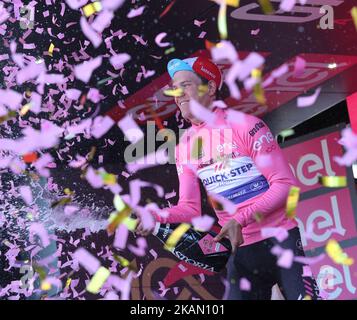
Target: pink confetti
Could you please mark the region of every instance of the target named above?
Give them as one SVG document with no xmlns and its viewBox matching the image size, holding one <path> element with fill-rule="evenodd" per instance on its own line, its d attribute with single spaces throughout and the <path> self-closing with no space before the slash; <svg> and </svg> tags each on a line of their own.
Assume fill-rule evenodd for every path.
<svg viewBox="0 0 357 320">
<path fill-rule="evenodd" d="M 38 63 L 34 62 L 30 62 L 27 66 L 21 69 L 16 75 L 16 80 L 18 84 L 22 84 L 27 81 L 33 79 L 37 77 L 42 73 L 46 72 L 45 62 Z"/>
<path fill-rule="evenodd" d="M 312 265 L 317 263 L 321 261 L 325 258 L 326 255 L 323 253 L 315 257 L 311 257 L 297 256 L 294 258 L 294 261 L 307 265 Z"/>
<path fill-rule="evenodd" d="M 65 206 L 64 210 L 64 214 L 67 216 L 69 216 L 78 211 L 79 209 L 79 208 L 75 206 L 74 206 L 69 205 Z"/>
<path fill-rule="evenodd" d="M 113 119 L 108 116 L 99 116 L 94 119 L 92 128 L 91 132 L 92 136 L 98 139 L 108 132 L 114 124 L 115 123 Z"/>
<path fill-rule="evenodd" d="M 166 47 L 170 45 L 170 43 L 168 42 L 162 42 L 163 38 L 165 38 L 167 35 L 167 33 L 163 32 L 161 33 L 159 33 L 155 38 L 155 43 L 160 47 Z"/>
<path fill-rule="evenodd" d="M 29 230 L 30 236 L 29 235 L 30 242 L 34 243 L 34 239 L 33 238 L 35 234 L 38 235 L 41 240 L 42 245 L 45 249 L 50 243 L 50 242 L 47 231 L 41 223 L 32 223 L 30 226 Z"/>
<path fill-rule="evenodd" d="M 127 241 L 129 233 L 129 231 L 125 224 L 120 224 L 115 233 L 114 243 L 113 244 L 115 248 L 124 249 L 126 248 Z"/>
<path fill-rule="evenodd" d="M 6 106 L 12 110 L 18 110 L 21 105 L 23 98 L 22 94 L 10 89 L 4 90 L 0 89 L 0 104 L 2 104 Z"/>
<path fill-rule="evenodd" d="M 42 100 L 42 96 L 35 92 L 32 92 L 31 97 L 31 106 L 30 110 L 36 114 L 40 113 L 41 111 Z"/>
<path fill-rule="evenodd" d="M 83 248 L 79 248 L 74 252 L 73 257 L 73 258 L 77 260 L 79 264 L 81 264 L 90 274 L 94 274 L 100 267 L 101 265 L 99 261 L 92 255 L 86 250 Z"/>
<path fill-rule="evenodd" d="M 27 205 L 30 205 L 32 203 L 33 199 L 31 189 L 29 186 L 21 186 L 19 189 L 19 191 L 23 199 Z"/>
<path fill-rule="evenodd" d="M 187 270 L 187 268 L 183 265 L 180 263 L 179 262 L 178 267 L 182 272 L 186 272 Z"/>
<path fill-rule="evenodd" d="M 99 67 L 102 63 L 102 57 L 100 56 L 88 61 L 86 61 L 81 64 L 74 67 L 74 73 L 76 77 L 77 78 L 86 83 L 90 80 L 91 77 L 94 70 Z"/>
<path fill-rule="evenodd" d="M 308 107 L 314 104 L 316 101 L 321 91 L 321 87 L 319 87 L 315 92 L 313 95 L 306 97 L 298 97 L 297 102 L 297 106 L 301 108 L 304 107 Z"/>
<path fill-rule="evenodd" d="M 306 66 L 306 60 L 300 57 L 297 57 L 294 64 L 294 77 L 300 78 L 304 73 Z"/>
<path fill-rule="evenodd" d="M 104 30 L 105 29 L 110 26 L 111 22 L 114 17 L 114 13 L 112 11 L 106 10 L 102 10 L 97 16 L 91 26 L 92 29 L 99 33 L 102 33 Z"/>
<path fill-rule="evenodd" d="M 251 30 L 251 35 L 258 35 L 260 31 L 259 27 L 258 29 L 254 30 Z"/>
<path fill-rule="evenodd" d="M 121 53 L 123 54 L 118 54 L 111 57 L 110 58 L 109 60 L 112 65 L 116 71 L 124 67 L 124 64 L 128 62 L 131 58 L 129 54 L 125 53 Z"/>
<path fill-rule="evenodd" d="M 245 278 L 241 278 L 240 281 L 240 289 L 243 291 L 251 291 L 251 285 L 250 281 Z"/>
<path fill-rule="evenodd" d="M 290 12 L 294 7 L 296 3 L 296 0 L 282 0 L 282 2 L 280 4 L 280 10 L 282 10 L 286 12 Z"/>
<path fill-rule="evenodd" d="M 304 265 L 303 268 L 303 275 L 301 276 L 306 277 L 312 277 L 312 272 L 310 266 Z"/>
<path fill-rule="evenodd" d="M 95 48 L 98 48 L 102 42 L 102 37 L 90 26 L 85 17 L 82 16 L 80 19 L 80 25 L 83 33 L 91 42 Z"/>
<path fill-rule="evenodd" d="M 199 26 L 197 27 L 202 27 L 200 26 L 206 22 L 206 20 L 204 20 L 200 21 L 195 19 L 194 21 L 194 25 Z"/>
<path fill-rule="evenodd" d="M 103 180 L 100 175 L 95 173 L 94 169 L 92 167 L 88 167 L 86 174 L 86 178 L 89 183 L 93 188 L 97 189 L 103 187 L 104 183 Z"/>
<path fill-rule="evenodd" d="M 227 60 L 232 64 L 236 62 L 238 59 L 238 54 L 236 50 L 234 45 L 229 41 L 224 40 L 220 42 L 220 46 L 213 47 L 211 50 L 211 53 L 213 61 L 217 62 Z"/>
<path fill-rule="evenodd" d="M 135 35 L 132 35 L 136 41 L 145 46 L 147 45 L 147 41 L 144 41 L 142 37 L 134 34 Z"/>
<path fill-rule="evenodd" d="M 208 32 L 202 31 L 198 37 L 199 38 L 201 39 L 204 38 L 207 33 Z"/>
<path fill-rule="evenodd" d="M 144 10 L 146 6 L 142 6 L 138 8 L 135 8 L 131 9 L 127 16 L 127 18 L 132 18 L 142 15 Z"/>
<path fill-rule="evenodd" d="M 126 0 L 102 0 L 101 2 L 102 8 L 106 10 L 110 10 L 114 11 L 118 9 L 118 8 L 122 6 L 125 1 Z"/>
<path fill-rule="evenodd" d="M 77 89 L 67 89 L 65 92 L 66 95 L 69 99 L 74 100 L 78 100 L 81 94 L 81 91 Z"/>
<path fill-rule="evenodd" d="M 292 250 L 290 249 L 285 249 L 287 250 L 283 250 L 283 251 L 279 258 L 277 262 L 277 265 L 283 268 L 289 269 L 292 265 L 294 260 L 294 255 Z"/>
<path fill-rule="evenodd" d="M 130 141 L 131 143 L 135 143 L 142 139 L 144 135 L 142 131 L 137 124 L 133 119 L 131 116 L 128 115 L 119 121 L 118 120 L 118 125 L 124 134 L 127 140 L 125 141 Z"/>
<path fill-rule="evenodd" d="M 261 229 L 261 236 L 264 238 L 269 238 L 274 237 L 280 242 L 284 241 L 288 236 L 288 231 L 285 229 L 281 227 L 273 228 L 275 227 L 266 227 Z"/>
<path fill-rule="evenodd" d="M 154 249 L 150 249 L 149 253 L 150 251 L 150 253 L 154 258 L 154 260 L 156 260 L 158 256 L 158 255 Z"/>
<path fill-rule="evenodd" d="M 215 221 L 216 220 L 212 217 L 207 215 L 202 215 L 204 216 L 195 217 L 191 220 L 193 227 L 198 230 L 204 232 L 209 231 L 212 227 Z"/>
<path fill-rule="evenodd" d="M 208 126 L 210 126 L 214 125 L 216 118 L 216 114 L 212 112 L 208 109 L 204 107 L 198 102 L 193 99 L 192 98 L 189 102 L 190 110 L 193 116 L 200 120 L 205 122 Z"/>
<path fill-rule="evenodd" d="M 137 247 L 134 246 L 130 244 L 128 245 L 128 249 L 136 255 L 142 257 L 143 255 L 144 257 L 146 253 L 147 243 L 146 239 L 142 237 L 141 237 L 139 238 L 138 238 L 136 242 L 137 242 Z"/>
</svg>

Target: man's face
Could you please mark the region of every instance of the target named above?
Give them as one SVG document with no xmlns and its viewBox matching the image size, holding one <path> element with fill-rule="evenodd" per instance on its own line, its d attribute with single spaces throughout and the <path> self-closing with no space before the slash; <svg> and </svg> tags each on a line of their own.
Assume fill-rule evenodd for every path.
<svg viewBox="0 0 357 320">
<path fill-rule="evenodd" d="M 202 105 L 206 107 L 210 106 L 211 100 L 208 92 L 203 93 L 199 93 L 200 85 L 202 85 L 202 81 L 194 72 L 188 71 L 179 71 L 175 73 L 172 81 L 173 89 L 177 89 L 178 88 L 182 89 L 182 95 L 178 97 L 175 97 L 175 102 L 181 111 L 183 117 L 187 120 L 194 123 L 200 123 L 200 121 L 193 116 L 190 110 L 189 103 L 191 99 L 193 99 L 198 102 Z"/>
</svg>

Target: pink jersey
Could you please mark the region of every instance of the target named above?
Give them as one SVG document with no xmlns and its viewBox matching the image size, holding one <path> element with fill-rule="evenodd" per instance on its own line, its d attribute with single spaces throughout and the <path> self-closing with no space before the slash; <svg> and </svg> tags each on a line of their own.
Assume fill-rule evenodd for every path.
<svg viewBox="0 0 357 320">
<path fill-rule="evenodd" d="M 205 123 L 194 125 L 182 136 L 176 148 L 176 162 L 179 181 L 179 201 L 177 205 L 166 209 L 169 213 L 166 219 L 154 212 L 157 221 L 164 223 L 175 223 L 190 222 L 193 218 L 201 215 L 201 197 L 198 179 L 200 179 L 208 192 L 222 196 L 237 205 L 235 213 L 231 214 L 225 211 L 215 210 L 220 225 L 222 226 L 232 218 L 236 219 L 243 227 L 244 245 L 255 243 L 264 239 L 261 235 L 261 229 L 265 227 L 282 227 L 288 230 L 297 226 L 297 221 L 286 218 L 285 209 L 287 197 L 291 186 L 298 185 L 283 153 L 266 124 L 260 119 L 254 116 L 240 113 L 232 115 L 224 110 L 216 108 L 214 112 L 217 116 L 213 126 L 209 126 Z M 198 140 L 198 135 L 202 140 L 201 148 L 192 151 Z M 261 221 L 255 217 L 258 212 L 262 217 Z"/>
</svg>

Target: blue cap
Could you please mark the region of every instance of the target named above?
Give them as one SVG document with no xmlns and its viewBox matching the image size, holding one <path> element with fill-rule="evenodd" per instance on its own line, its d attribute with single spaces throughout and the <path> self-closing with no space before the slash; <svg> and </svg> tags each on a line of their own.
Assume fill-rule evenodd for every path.
<svg viewBox="0 0 357 320">
<path fill-rule="evenodd" d="M 197 57 L 193 57 L 195 58 L 190 58 L 182 60 L 180 59 L 173 59 L 168 62 L 167 69 L 169 74 L 171 78 L 173 78 L 175 73 L 179 71 L 189 71 L 194 72 L 192 66 L 197 59 Z"/>
</svg>

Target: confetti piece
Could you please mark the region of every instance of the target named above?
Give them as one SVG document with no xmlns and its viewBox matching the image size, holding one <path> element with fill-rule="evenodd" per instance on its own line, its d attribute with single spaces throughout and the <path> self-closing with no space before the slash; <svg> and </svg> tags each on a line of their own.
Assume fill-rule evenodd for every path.
<svg viewBox="0 0 357 320">
<path fill-rule="evenodd" d="M 277 135 L 279 135 L 285 139 L 287 137 L 294 135 L 295 133 L 294 129 L 287 129 L 282 131 Z"/>
<path fill-rule="evenodd" d="M 129 54 L 125 53 L 120 53 L 122 54 L 119 54 L 111 56 L 109 60 L 111 64 L 114 68 L 116 70 L 118 70 L 124 67 L 124 64 L 131 60 L 131 56 Z"/>
<path fill-rule="evenodd" d="M 357 7 L 353 7 L 351 10 L 351 15 L 353 19 L 356 30 L 357 32 Z"/>
<path fill-rule="evenodd" d="M 119 127 L 125 135 L 126 139 L 132 143 L 136 143 L 144 137 L 144 134 L 140 128 L 130 115 L 127 115 L 117 123 Z"/>
<path fill-rule="evenodd" d="M 91 130 L 91 135 L 97 139 L 101 138 L 104 135 L 109 131 L 114 124 L 115 123 L 113 119 L 108 116 L 98 116 L 94 119 L 93 124 Z"/>
<path fill-rule="evenodd" d="M 286 206 L 286 216 L 291 219 L 295 218 L 296 214 L 296 209 L 298 204 L 300 193 L 300 188 L 295 186 L 291 186 L 293 187 L 290 187 L 289 195 L 288 196 Z"/>
<path fill-rule="evenodd" d="M 53 57 L 53 51 L 55 47 L 53 43 L 51 43 L 49 47 L 48 52 L 51 57 Z"/>
<path fill-rule="evenodd" d="M 32 153 L 28 153 L 22 156 L 23 161 L 26 163 L 31 163 L 37 160 L 38 158 L 38 156 L 36 152 L 30 152 Z"/>
<path fill-rule="evenodd" d="M 240 281 L 240 290 L 245 291 L 251 291 L 251 285 L 250 281 L 245 278 L 241 278 Z"/>
<path fill-rule="evenodd" d="M 294 77 L 298 77 L 297 78 L 301 77 L 304 73 L 306 66 L 306 60 L 300 57 L 297 57 L 294 64 L 294 72 L 293 70 Z"/>
<path fill-rule="evenodd" d="M 107 227 L 107 231 L 109 234 L 113 234 L 117 227 L 128 217 L 129 217 L 132 211 L 130 207 L 128 206 L 126 206 L 122 211 L 113 213 L 110 216 L 108 220 L 109 223 Z"/>
<path fill-rule="evenodd" d="M 163 32 L 161 33 L 159 33 L 155 38 L 155 43 L 160 47 L 166 47 L 170 45 L 170 43 L 168 42 L 162 42 L 163 38 L 165 38 L 167 35 L 167 33 Z"/>
<path fill-rule="evenodd" d="M 321 91 L 321 87 L 319 87 L 315 92 L 313 95 L 306 97 L 298 97 L 297 102 L 297 106 L 300 107 L 308 107 L 314 104 L 316 101 Z"/>
<path fill-rule="evenodd" d="M 325 187 L 335 188 L 346 187 L 347 185 L 347 177 L 345 176 L 320 176 L 319 179 L 319 183 Z"/>
<path fill-rule="evenodd" d="M 202 158 L 203 154 L 203 141 L 202 137 L 199 137 L 195 139 L 192 145 L 191 155 L 193 159 L 197 159 L 195 160 Z"/>
<path fill-rule="evenodd" d="M 225 2 L 222 2 L 220 5 L 218 16 L 218 28 L 221 40 L 222 39 L 227 39 L 228 35 L 227 24 L 227 18 L 226 16 L 227 6 Z"/>
<path fill-rule="evenodd" d="M 296 0 L 283 0 L 280 4 L 280 10 L 282 10 L 286 12 L 291 12 L 294 7 L 296 3 Z"/>
<path fill-rule="evenodd" d="M 45 248 L 50 244 L 50 240 L 49 239 L 48 234 L 43 224 L 39 223 L 32 223 L 29 228 L 30 236 L 30 242 L 34 243 L 34 239 L 33 238 L 34 234 L 38 235 L 41 241 L 43 247 Z"/>
<path fill-rule="evenodd" d="M 146 239 L 142 237 L 141 237 L 136 240 L 137 246 L 137 247 L 134 246 L 130 244 L 127 246 L 130 251 L 136 255 L 136 256 L 141 257 L 145 256 L 146 253 L 147 243 Z"/>
<path fill-rule="evenodd" d="M 265 238 L 269 238 L 273 237 L 277 239 L 280 242 L 284 241 L 288 236 L 288 231 L 285 229 L 281 227 L 265 227 L 261 229 L 261 236 Z"/>
<path fill-rule="evenodd" d="M 138 8 L 132 8 L 129 13 L 128 12 L 127 18 L 132 18 L 142 15 L 144 10 L 146 6 L 142 6 Z"/>
<path fill-rule="evenodd" d="M 200 21 L 195 19 L 194 21 L 194 25 L 199 26 L 197 27 L 202 27 L 200 26 L 206 22 L 206 20 L 204 20 Z"/>
<path fill-rule="evenodd" d="M 326 252 L 327 254 L 335 263 L 350 266 L 354 263 L 354 259 L 349 257 L 346 253 L 344 253 L 338 242 L 334 239 L 329 239 L 326 245 Z"/>
<path fill-rule="evenodd" d="M 135 231 L 136 228 L 138 223 L 137 219 L 134 219 L 130 217 L 128 217 L 123 220 L 122 224 L 126 226 L 129 231 Z"/>
<path fill-rule="evenodd" d="M 31 188 L 28 186 L 21 186 L 19 189 L 21 196 L 27 205 L 31 205 L 31 204 L 33 200 Z"/>
<path fill-rule="evenodd" d="M 175 4 L 176 0 L 173 0 L 163 11 L 159 16 L 159 18 L 161 18 L 165 16 L 170 10 L 174 4 Z"/>
<path fill-rule="evenodd" d="M 208 32 L 202 31 L 198 37 L 199 38 L 201 39 L 204 38 L 207 33 Z"/>
<path fill-rule="evenodd" d="M 305 277 L 311 277 L 313 276 L 312 273 L 311 267 L 307 265 L 303 266 L 303 272 L 302 276 Z"/>
<path fill-rule="evenodd" d="M 193 116 L 197 118 L 199 120 L 203 121 L 209 126 L 210 126 L 214 125 L 216 118 L 216 114 L 211 111 L 207 108 L 203 107 L 200 103 L 193 99 L 191 99 L 189 103 L 190 110 Z"/>
<path fill-rule="evenodd" d="M 251 35 L 258 35 L 260 31 L 259 27 L 258 29 L 252 30 L 251 31 Z"/>
<path fill-rule="evenodd" d="M 171 251 L 173 250 L 177 243 L 181 238 L 190 228 L 190 224 L 184 223 L 182 223 L 174 230 L 167 240 L 164 247 L 166 250 Z"/>
<path fill-rule="evenodd" d="M 232 202 L 219 194 L 209 193 L 208 198 L 208 199 L 215 210 L 221 211 L 223 210 L 229 214 L 232 215 L 235 213 L 236 213 L 237 209 L 236 205 Z"/>
<path fill-rule="evenodd" d="M 167 89 L 163 91 L 164 95 L 170 97 L 179 97 L 183 95 L 183 90 L 180 88 L 176 88 L 178 89 Z"/>
<path fill-rule="evenodd" d="M 170 48 L 166 50 L 165 50 L 164 54 L 167 55 L 171 53 L 175 52 L 175 47 L 171 47 L 173 48 Z"/>
<path fill-rule="evenodd" d="M 86 5 L 82 8 L 83 10 L 84 15 L 87 17 L 89 17 L 94 14 L 101 11 L 102 10 L 102 6 L 100 2 L 99 1 L 95 1 L 95 2 L 90 3 Z"/>
<path fill-rule="evenodd" d="M 94 47 L 97 48 L 101 45 L 102 41 L 102 37 L 94 30 L 88 22 L 85 17 L 82 16 L 80 19 L 80 23 L 81 29 L 83 33 L 91 42 Z"/>
<path fill-rule="evenodd" d="M 100 267 L 101 266 L 99 260 L 97 259 L 92 255 L 85 249 L 83 248 L 79 248 L 74 252 L 73 257 L 91 274 L 94 274 Z"/>
<path fill-rule="evenodd" d="M 217 62 L 226 60 L 226 59 L 232 64 L 237 61 L 238 57 L 238 54 L 233 44 L 229 41 L 223 40 L 216 45 L 212 46 L 211 51 L 211 53 L 213 61 Z"/>
<path fill-rule="evenodd" d="M 272 14 L 274 13 L 274 9 L 270 1 L 271 0 L 259 0 L 260 5 L 265 15 L 266 14 Z"/>
<path fill-rule="evenodd" d="M 101 266 L 96 272 L 88 284 L 86 288 L 87 291 L 91 293 L 96 294 L 100 291 L 101 288 L 104 284 L 110 275 L 110 271 L 104 267 Z"/>
<path fill-rule="evenodd" d="M 203 232 L 209 231 L 212 227 L 215 221 L 216 220 L 212 217 L 207 215 L 202 215 L 204 216 L 195 217 L 191 220 L 193 227 L 197 230 Z"/>
<path fill-rule="evenodd" d="M 286 249 L 285 251 L 284 249 L 278 259 L 277 264 L 279 266 L 286 269 L 290 269 L 294 261 L 294 255 L 293 250 L 289 249 Z"/>
<path fill-rule="evenodd" d="M 81 64 L 75 66 L 74 69 L 74 73 L 76 77 L 77 78 L 82 81 L 86 83 L 89 81 L 92 75 L 93 71 L 101 65 L 102 61 L 102 57 L 100 56 L 88 61 L 86 61 Z"/>
</svg>

